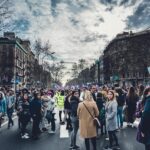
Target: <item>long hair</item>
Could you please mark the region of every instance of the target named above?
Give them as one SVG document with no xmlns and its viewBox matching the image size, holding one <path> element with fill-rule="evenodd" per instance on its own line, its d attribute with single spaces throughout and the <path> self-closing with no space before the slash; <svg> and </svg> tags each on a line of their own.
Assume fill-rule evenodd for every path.
<svg viewBox="0 0 150 150">
<path fill-rule="evenodd" d="M 130 88 L 127 95 L 129 99 L 133 100 L 137 95 L 135 91 L 135 88 L 134 87 L 130 87 Z"/>
<path fill-rule="evenodd" d="M 149 91 L 150 93 L 150 87 L 149 87 L 145 89 L 143 94 L 142 105 L 144 106 L 146 102 L 146 98 L 148 94 Z"/>
<path fill-rule="evenodd" d="M 82 99 L 90 101 L 94 101 L 94 100 L 90 91 L 86 90 L 84 94 L 84 98 Z"/>
<path fill-rule="evenodd" d="M 114 91 L 115 90 L 110 90 L 109 89 L 108 94 L 109 92 L 112 93 L 113 97 L 113 100 L 116 100 L 116 95 Z"/>
</svg>

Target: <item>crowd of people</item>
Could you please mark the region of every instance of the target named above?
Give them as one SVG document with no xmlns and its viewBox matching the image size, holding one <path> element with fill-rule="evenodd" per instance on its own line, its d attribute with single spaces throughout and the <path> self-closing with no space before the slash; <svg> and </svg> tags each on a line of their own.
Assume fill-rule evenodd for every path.
<svg viewBox="0 0 150 150">
<path fill-rule="evenodd" d="M 109 139 L 109 143 L 103 149 L 120 149 L 119 140 L 117 136 L 116 132 L 122 130 L 124 126 L 124 122 L 127 122 L 127 127 L 134 127 L 134 122 L 138 120 L 137 136 L 136 134 L 137 141 L 145 145 L 145 150 L 150 150 L 150 87 L 144 87 L 142 84 L 137 87 L 122 88 L 118 86 L 110 87 L 105 86 L 101 87 L 97 87 L 96 85 L 92 85 L 89 87 L 83 87 L 80 89 L 55 90 L 45 89 L 23 89 L 14 93 L 13 89 L 8 89 L 0 88 L 0 127 L 2 122 L 5 115 L 7 115 L 8 119 L 8 129 L 14 125 L 13 116 L 13 112 L 16 112 L 18 119 L 18 126 L 20 129 L 21 138 L 26 139 L 30 138 L 27 129 L 27 125 L 32 124 L 32 139 L 38 139 L 41 133 L 47 131 L 52 134 L 54 134 L 56 130 L 57 109 L 58 111 L 58 117 L 60 125 L 66 125 L 66 130 L 70 131 L 70 149 L 77 149 L 81 148 L 76 144 L 78 129 L 80 132 L 80 136 L 84 139 L 85 143 L 86 150 L 90 150 L 90 140 L 92 144 L 93 150 L 97 150 L 97 138 L 106 135 Z"/>
</svg>

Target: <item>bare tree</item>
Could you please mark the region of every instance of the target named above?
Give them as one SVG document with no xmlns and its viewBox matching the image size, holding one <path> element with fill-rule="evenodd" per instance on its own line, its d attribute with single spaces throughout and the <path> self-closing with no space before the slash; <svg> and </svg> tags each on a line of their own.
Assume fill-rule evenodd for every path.
<svg viewBox="0 0 150 150">
<path fill-rule="evenodd" d="M 59 83 L 64 75 L 64 71 L 65 67 L 63 63 L 59 62 L 58 63 L 54 63 L 51 65 L 48 63 L 46 63 L 46 68 L 50 73 L 53 80 L 55 82 L 59 81 Z"/>
<path fill-rule="evenodd" d="M 12 4 L 11 0 L 0 0 L 0 32 L 4 30 L 9 28 L 10 26 L 10 24 L 8 20 L 11 16 L 12 14 L 12 6 L 11 8 Z"/>
<path fill-rule="evenodd" d="M 73 78 L 77 78 L 79 74 L 79 68 L 77 63 L 74 63 L 72 66 L 72 70 L 71 68 L 72 72 L 72 76 Z"/>
<path fill-rule="evenodd" d="M 46 43 L 42 43 L 41 39 L 37 39 L 35 42 L 34 47 L 35 54 L 38 60 L 38 63 L 41 59 L 42 61 L 42 65 L 43 63 L 44 58 L 47 58 L 45 57 L 50 58 L 54 59 L 54 55 L 53 57 L 54 52 L 51 52 L 51 46 L 49 42 L 50 41 L 46 41 Z"/>
</svg>

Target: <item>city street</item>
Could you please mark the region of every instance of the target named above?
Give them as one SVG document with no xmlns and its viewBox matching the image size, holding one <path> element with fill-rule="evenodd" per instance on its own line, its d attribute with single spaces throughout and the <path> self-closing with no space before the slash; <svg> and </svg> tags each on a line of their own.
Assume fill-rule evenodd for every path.
<svg viewBox="0 0 150 150">
<path fill-rule="evenodd" d="M 56 134 L 42 133 L 39 140 L 33 141 L 35 140 L 30 139 L 24 140 L 20 138 L 19 130 L 18 129 L 17 122 L 15 119 L 15 126 L 12 128 L 8 130 L 6 125 L 1 128 L 0 131 L 0 144 L 3 148 L 3 150 L 48 150 L 69 150 L 70 139 L 68 135 L 66 133 L 68 132 L 65 130 L 65 126 L 61 126 L 61 130 L 60 127 L 57 122 L 57 129 Z M 117 134 L 119 138 L 119 142 L 120 144 L 121 150 L 144 150 L 144 146 L 136 142 L 135 135 L 136 137 L 136 129 L 129 128 L 125 128 L 121 130 L 123 131 L 118 132 Z M 101 137 L 101 138 L 97 140 L 97 146 L 98 150 L 102 150 L 104 145 L 108 144 L 104 137 Z M 77 144 L 80 146 L 81 150 L 85 150 L 84 143 L 83 139 L 79 138 L 79 135 L 78 137 Z"/>
</svg>

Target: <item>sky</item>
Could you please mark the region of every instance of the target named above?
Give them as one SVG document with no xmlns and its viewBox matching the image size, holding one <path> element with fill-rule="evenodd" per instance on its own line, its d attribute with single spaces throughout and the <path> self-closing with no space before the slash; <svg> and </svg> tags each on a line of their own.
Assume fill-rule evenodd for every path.
<svg viewBox="0 0 150 150">
<path fill-rule="evenodd" d="M 92 63 L 100 56 L 106 45 L 119 33 L 132 30 L 135 32 L 143 30 L 150 27 L 150 0 L 12 0 L 13 4 L 14 12 L 11 18 L 12 29 L 16 32 L 18 36 L 22 38 L 29 39 L 33 42 L 36 39 L 41 38 L 45 43 L 48 39 L 52 46 L 50 50 L 56 52 L 56 56 L 58 60 L 63 60 L 69 62 L 76 62 L 80 59 L 86 59 L 88 65 Z M 70 75 L 66 75 L 63 80 L 65 82 Z M 66 70 L 70 70 L 71 65 L 68 65 Z"/>
</svg>

